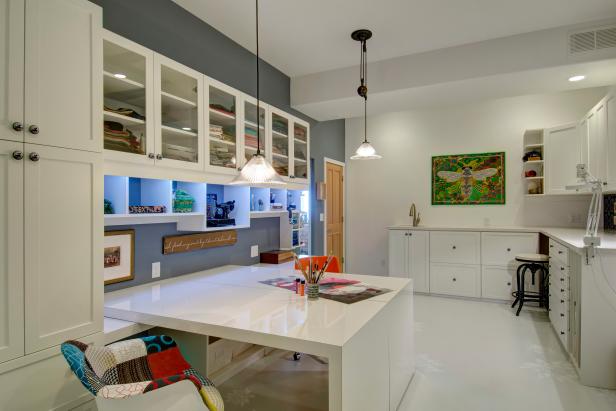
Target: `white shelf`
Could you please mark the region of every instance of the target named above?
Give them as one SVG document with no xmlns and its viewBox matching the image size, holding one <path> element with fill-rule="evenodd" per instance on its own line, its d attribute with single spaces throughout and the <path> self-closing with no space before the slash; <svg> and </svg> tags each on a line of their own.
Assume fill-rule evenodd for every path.
<svg viewBox="0 0 616 411">
<path fill-rule="evenodd" d="M 525 197 L 541 197 L 546 195 L 543 193 L 539 194 L 525 194 Z"/>
<path fill-rule="evenodd" d="M 115 121 L 121 123 L 126 126 L 129 125 L 144 125 L 145 121 L 140 119 L 134 118 L 124 115 L 104 110 L 104 121 Z"/>
<path fill-rule="evenodd" d="M 212 119 L 209 123 L 223 126 L 228 125 L 235 125 L 236 118 L 235 115 L 228 114 L 212 108 L 209 108 L 210 115 Z"/>
<path fill-rule="evenodd" d="M 264 211 L 251 211 L 250 216 L 252 218 L 270 218 L 275 217 L 277 218 L 288 214 L 288 212 L 284 210 L 268 210 Z"/>
<path fill-rule="evenodd" d="M 307 163 L 307 160 L 302 159 L 298 158 L 294 158 L 294 161 L 297 162 L 303 163 Z"/>
<path fill-rule="evenodd" d="M 288 139 L 288 135 L 281 133 L 272 129 L 272 136 L 277 138 L 281 138 Z"/>
<path fill-rule="evenodd" d="M 545 178 L 542 176 L 537 176 L 535 177 L 524 177 L 526 181 L 527 180 L 541 180 Z"/>
<path fill-rule="evenodd" d="M 207 232 L 215 231 L 219 231 L 230 230 L 241 229 L 250 228 L 250 225 L 232 225 L 234 226 L 214 227 L 207 227 L 203 230 Z"/>
<path fill-rule="evenodd" d="M 543 148 L 544 145 L 542 144 L 528 144 L 524 146 L 526 150 L 527 149 L 538 148 Z"/>
<path fill-rule="evenodd" d="M 197 108 L 197 104 L 191 101 L 174 95 L 163 91 L 161 94 L 161 104 L 163 111 L 171 110 L 172 111 L 191 109 Z"/>
<path fill-rule="evenodd" d="M 306 141 L 296 138 L 294 138 L 295 142 L 298 143 L 306 145 L 307 143 Z"/>
<path fill-rule="evenodd" d="M 121 78 L 115 77 L 112 73 L 104 71 L 105 88 L 105 92 L 114 93 L 131 91 L 140 90 L 144 90 L 145 88 L 144 84 L 131 80 L 128 78 Z"/>
<path fill-rule="evenodd" d="M 168 132 L 181 136 L 197 137 L 197 133 L 190 131 L 180 129 L 164 125 L 161 125 L 161 129 Z"/>
<path fill-rule="evenodd" d="M 181 218 L 201 217 L 205 217 L 205 213 L 192 212 L 190 213 L 166 213 L 144 214 L 104 214 L 104 222 L 105 226 L 128 225 L 146 224 L 165 223 L 169 223 L 178 222 Z"/>
<path fill-rule="evenodd" d="M 244 121 L 245 126 L 255 129 L 257 129 L 257 125 L 257 124 L 251 121 L 247 120 Z M 264 129 L 265 127 L 262 125 L 261 124 L 258 128 L 260 129 Z"/>
<path fill-rule="evenodd" d="M 544 160 L 534 160 L 532 161 L 528 161 L 524 162 L 525 166 L 527 164 L 543 164 Z"/>
<path fill-rule="evenodd" d="M 281 154 L 273 152 L 272 155 L 275 157 L 286 159 L 290 158 L 286 155 Z"/>
<path fill-rule="evenodd" d="M 236 142 L 229 141 L 220 139 L 221 138 L 214 137 L 210 135 L 209 138 L 210 141 L 221 144 L 226 145 L 232 146 L 236 146 Z M 255 150 L 256 152 L 256 149 Z"/>
</svg>

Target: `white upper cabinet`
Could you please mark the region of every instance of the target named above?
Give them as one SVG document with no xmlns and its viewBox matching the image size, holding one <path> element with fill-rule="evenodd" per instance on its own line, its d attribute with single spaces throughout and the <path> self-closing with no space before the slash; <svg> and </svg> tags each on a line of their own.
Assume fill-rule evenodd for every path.
<svg viewBox="0 0 616 411">
<path fill-rule="evenodd" d="M 257 151 L 257 128 L 259 131 L 259 147 L 262 155 L 269 157 L 270 147 L 267 143 L 266 132 L 269 128 L 269 116 L 266 115 L 267 111 L 267 105 L 261 102 L 259 104 L 259 120 L 257 123 L 257 101 L 255 98 L 244 96 L 243 101 L 244 134 L 242 143 L 243 158 L 241 158 L 240 166 L 244 166 Z"/>
<path fill-rule="evenodd" d="M 102 160 L 100 154 L 53 147 L 25 144 L 24 171 L 24 235 L 25 253 L 24 257 L 25 279 L 25 345 L 27 354 L 57 345 L 68 339 L 74 339 L 102 331 L 103 269 L 103 191 Z"/>
<path fill-rule="evenodd" d="M 298 119 L 294 119 L 293 126 L 293 138 L 291 142 L 292 164 L 292 178 L 300 181 L 301 182 L 307 182 L 310 175 L 310 163 L 309 140 L 309 124 Z"/>
<path fill-rule="evenodd" d="M 271 152 L 269 158 L 273 167 L 280 176 L 287 180 L 293 174 L 290 172 L 291 140 L 291 132 L 292 122 L 291 117 L 281 111 L 271 108 L 270 111 L 270 132 Z"/>
<path fill-rule="evenodd" d="M 101 91 L 102 75 L 100 71 L 102 56 L 102 45 L 100 41 L 102 26 L 102 9 L 90 2 L 70 0 L 26 0 L 25 25 L 25 141 L 29 143 L 100 152 L 102 151 L 102 95 Z"/>
<path fill-rule="evenodd" d="M 608 189 L 612 190 L 616 190 L 616 94 L 611 94 L 606 97 L 605 102 L 606 127 L 607 149 L 608 154 L 607 173 L 608 173 L 607 177 Z"/>
<path fill-rule="evenodd" d="M 24 0 L 0 0 L 0 40 L 0 88 L 0 139 L 18 141 L 23 141 L 23 125 L 24 121 L 23 114 L 24 60 L 24 11 L 25 5 Z"/>
<path fill-rule="evenodd" d="M 191 69 L 161 55 L 155 53 L 154 60 L 155 107 L 156 165 L 198 170 L 204 170 L 204 119 L 202 107 L 203 99 L 203 75 Z"/>
<path fill-rule="evenodd" d="M 208 169 L 215 172 L 229 174 L 237 174 L 239 165 L 237 160 L 240 156 L 239 145 L 240 139 L 238 135 L 238 130 L 241 130 L 240 116 L 238 116 L 238 105 L 240 98 L 240 93 L 236 90 L 212 79 L 208 79 L 206 95 L 208 111 L 209 134 L 207 147 Z"/>
<path fill-rule="evenodd" d="M 580 132 L 576 123 L 544 130 L 544 137 L 545 153 L 544 157 L 545 163 L 546 194 L 565 194 L 573 192 L 565 190 L 566 185 L 576 182 L 576 167 L 581 161 L 581 152 L 582 140 L 580 136 Z"/>
<path fill-rule="evenodd" d="M 23 144 L 15 142 L 0 141 L 0 363 L 24 355 L 24 307 L 23 296 L 24 291 L 23 262 L 23 161 L 18 154 L 23 151 Z"/>
<path fill-rule="evenodd" d="M 590 173 L 595 177 L 603 181 L 607 181 L 607 158 L 608 154 L 607 147 L 607 139 L 606 108 L 604 99 L 590 112 L 587 118 L 588 124 L 589 146 L 589 160 L 588 165 Z"/>
<path fill-rule="evenodd" d="M 154 114 L 152 93 L 153 87 L 153 52 L 137 44 L 104 29 L 103 34 L 103 53 L 104 127 L 104 137 L 105 159 L 134 162 L 142 164 L 154 164 L 155 159 Z"/>
</svg>

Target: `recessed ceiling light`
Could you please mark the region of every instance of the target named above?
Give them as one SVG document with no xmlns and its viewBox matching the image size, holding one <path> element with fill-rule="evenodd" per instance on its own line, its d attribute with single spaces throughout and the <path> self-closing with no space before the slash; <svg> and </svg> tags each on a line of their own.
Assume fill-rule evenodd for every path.
<svg viewBox="0 0 616 411">
<path fill-rule="evenodd" d="M 576 82 L 584 80 L 587 77 L 584 75 L 577 75 L 570 77 L 568 80 L 571 82 Z"/>
<path fill-rule="evenodd" d="M 127 76 L 124 74 L 120 73 L 116 73 L 115 75 L 114 73 L 114 77 L 115 77 L 119 79 L 125 79 Z"/>
<path fill-rule="evenodd" d="M 191 128 L 189 127 L 182 127 L 182 130 L 189 131 L 191 131 Z"/>
</svg>

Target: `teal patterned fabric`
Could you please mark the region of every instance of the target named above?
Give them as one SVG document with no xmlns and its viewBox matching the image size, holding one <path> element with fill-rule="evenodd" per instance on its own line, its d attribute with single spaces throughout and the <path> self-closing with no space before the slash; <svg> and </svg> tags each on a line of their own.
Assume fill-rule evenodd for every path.
<svg viewBox="0 0 616 411">
<path fill-rule="evenodd" d="M 87 364 L 84 353 L 81 349 L 72 342 L 66 342 L 61 345 L 61 352 L 72 370 L 86 389 L 88 389 L 92 394 L 96 395 L 99 388 L 103 385 L 101 381 L 97 381 L 98 379 Z"/>
</svg>

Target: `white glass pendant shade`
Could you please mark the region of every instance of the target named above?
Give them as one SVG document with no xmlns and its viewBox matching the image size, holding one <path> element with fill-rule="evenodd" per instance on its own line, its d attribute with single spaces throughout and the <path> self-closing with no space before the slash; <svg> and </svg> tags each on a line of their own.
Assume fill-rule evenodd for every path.
<svg viewBox="0 0 616 411">
<path fill-rule="evenodd" d="M 350 157 L 353 160 L 363 160 L 380 159 L 383 157 L 377 154 L 374 148 L 369 142 L 365 141 L 359 147 L 356 151 L 356 154 Z"/>
<path fill-rule="evenodd" d="M 244 185 L 260 187 L 279 187 L 287 185 L 278 174 L 269 162 L 268 162 L 262 154 L 255 154 L 241 170 L 239 175 L 234 178 L 229 184 L 234 185 Z"/>
</svg>

